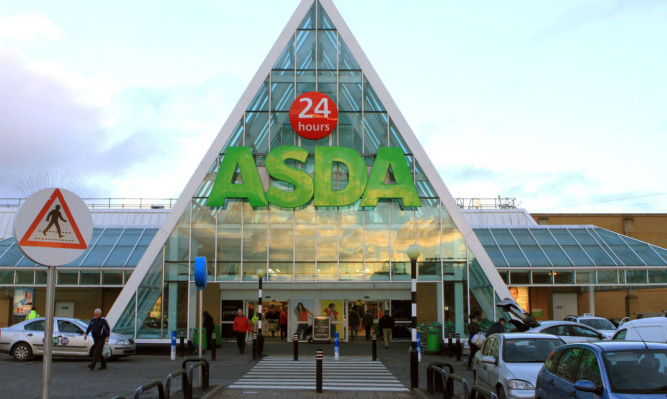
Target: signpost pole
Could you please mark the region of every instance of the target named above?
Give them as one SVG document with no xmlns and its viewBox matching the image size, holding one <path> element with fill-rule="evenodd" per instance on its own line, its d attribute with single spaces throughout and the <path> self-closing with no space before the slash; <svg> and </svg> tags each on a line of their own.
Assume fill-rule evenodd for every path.
<svg viewBox="0 0 667 399">
<path fill-rule="evenodd" d="M 56 272 L 55 267 L 49 266 L 47 273 L 46 302 L 45 317 L 44 349 L 43 366 L 42 391 L 42 399 L 49 399 L 51 369 L 52 347 L 54 319 L 54 303 L 56 276 Z"/>
<path fill-rule="evenodd" d="M 203 355 L 203 328 L 202 330 L 203 324 L 203 287 L 199 287 L 199 328 L 198 357 L 201 359 Z M 203 368 L 199 367 L 199 387 L 202 388 L 202 381 L 203 377 L 202 372 Z"/>
</svg>

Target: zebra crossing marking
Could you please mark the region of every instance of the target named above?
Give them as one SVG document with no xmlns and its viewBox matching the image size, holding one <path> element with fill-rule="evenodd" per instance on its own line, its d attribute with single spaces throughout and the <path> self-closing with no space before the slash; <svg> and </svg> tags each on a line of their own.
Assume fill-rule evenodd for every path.
<svg viewBox="0 0 667 399">
<path fill-rule="evenodd" d="M 380 361 L 372 361 L 365 357 L 342 357 L 338 360 L 326 357 L 323 364 L 322 383 L 324 390 L 339 391 L 389 391 L 393 392 L 408 391 L 406 387 L 396 379 L 386 367 Z M 315 359 L 307 359 L 296 361 L 287 356 L 271 356 L 263 359 L 259 362 L 241 378 L 229 386 L 230 389 L 269 389 L 314 390 L 316 386 L 316 364 Z"/>
</svg>

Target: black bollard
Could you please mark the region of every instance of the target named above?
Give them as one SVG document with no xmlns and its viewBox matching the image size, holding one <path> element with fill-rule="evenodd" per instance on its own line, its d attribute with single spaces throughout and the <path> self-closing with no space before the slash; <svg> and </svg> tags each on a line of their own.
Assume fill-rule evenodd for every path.
<svg viewBox="0 0 667 399">
<path fill-rule="evenodd" d="M 211 346 L 211 358 L 212 360 L 216 360 L 217 339 L 217 336 L 215 332 L 212 333 Z"/>
<path fill-rule="evenodd" d="M 179 347 L 180 357 L 184 357 L 185 355 L 185 350 L 184 331 L 181 331 L 180 334 L 180 345 Z"/>
<path fill-rule="evenodd" d="M 377 337 L 376 333 L 373 333 L 372 336 L 372 361 L 377 361 Z"/>
<path fill-rule="evenodd" d="M 461 359 L 462 351 L 462 347 L 459 333 L 456 333 L 456 347 L 455 345 L 456 357 L 457 361 L 460 361 Z"/>
<path fill-rule="evenodd" d="M 298 361 L 298 348 L 299 336 L 298 334 L 294 334 L 293 342 L 294 344 L 294 354 L 293 352 L 294 361 Z"/>
<path fill-rule="evenodd" d="M 253 333 L 253 343 L 252 356 L 253 360 L 256 360 L 258 356 L 258 344 L 257 333 Z"/>
<path fill-rule="evenodd" d="M 195 353 L 194 352 L 194 348 L 193 341 L 189 339 L 187 342 L 187 350 L 189 354 Z"/>
<path fill-rule="evenodd" d="M 452 332 L 448 333 L 448 338 L 447 355 L 450 357 L 452 357 L 454 352 L 453 351 Z"/>
<path fill-rule="evenodd" d="M 322 393 L 323 365 L 323 351 L 320 349 L 318 349 L 316 355 L 316 392 L 318 393 Z"/>
<path fill-rule="evenodd" d="M 410 366 L 411 386 L 411 390 L 418 388 L 418 357 L 417 350 L 411 347 L 409 350 L 410 352 Z"/>
</svg>

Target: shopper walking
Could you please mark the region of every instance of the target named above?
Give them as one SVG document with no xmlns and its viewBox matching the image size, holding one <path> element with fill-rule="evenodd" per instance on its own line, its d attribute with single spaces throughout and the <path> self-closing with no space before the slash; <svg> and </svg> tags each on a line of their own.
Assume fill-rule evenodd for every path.
<svg viewBox="0 0 667 399">
<path fill-rule="evenodd" d="M 365 331 L 366 339 L 366 340 L 370 340 L 373 327 L 373 317 L 368 309 L 363 316 L 362 321 L 362 325 Z"/>
<path fill-rule="evenodd" d="M 106 369 L 106 360 L 102 354 L 105 343 L 108 342 L 110 331 L 110 327 L 106 320 L 102 316 L 102 310 L 98 308 L 94 310 L 94 316 L 90 322 L 88 327 L 84 335 L 84 340 L 86 340 L 90 332 L 92 335 L 94 342 L 92 350 L 93 354 L 92 362 L 87 366 L 93 371 L 99 359 L 100 365 L 100 369 Z"/>
<path fill-rule="evenodd" d="M 207 311 L 203 311 L 203 319 L 202 324 L 206 331 L 206 347 L 208 350 L 212 350 L 212 345 L 215 345 L 216 343 L 212 341 L 212 335 L 214 331 L 215 325 L 214 321 L 211 315 Z"/>
<path fill-rule="evenodd" d="M 243 313 L 242 309 L 238 309 L 237 314 L 233 323 L 233 330 L 236 336 L 237 344 L 240 354 L 244 353 L 246 342 L 246 334 L 252 331 L 249 320 Z"/>
<path fill-rule="evenodd" d="M 470 322 L 468 326 L 468 332 L 469 336 L 468 340 L 470 351 L 467 363 L 467 370 L 471 370 L 472 364 L 472 360 L 475 354 L 480 348 L 471 341 L 474 335 L 480 332 L 480 327 L 477 322 L 477 316 L 473 314 L 469 316 Z"/>
<path fill-rule="evenodd" d="M 391 333 L 394 327 L 395 322 L 393 317 L 386 311 L 379 321 L 379 328 L 383 335 L 384 341 L 384 347 L 389 349 L 390 345 Z"/>
<path fill-rule="evenodd" d="M 353 338 L 358 335 L 358 332 L 361 320 L 360 316 L 355 305 L 350 309 L 348 318 L 349 322 L 349 327 L 351 334 L 351 339 L 355 339 Z"/>
<path fill-rule="evenodd" d="M 280 336 L 281 340 L 286 338 L 287 336 L 287 325 L 288 317 L 287 313 L 283 307 L 282 306 L 280 307 L 279 322 Z"/>
<path fill-rule="evenodd" d="M 504 333 L 505 329 L 504 324 L 505 326 L 506 321 L 504 318 L 500 318 L 499 320 L 491 325 L 486 334 L 487 337 L 495 333 Z"/>
</svg>

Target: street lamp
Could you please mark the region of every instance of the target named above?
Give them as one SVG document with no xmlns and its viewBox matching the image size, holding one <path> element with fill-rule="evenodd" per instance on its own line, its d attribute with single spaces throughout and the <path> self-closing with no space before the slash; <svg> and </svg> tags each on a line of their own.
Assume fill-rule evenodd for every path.
<svg viewBox="0 0 667 399">
<path fill-rule="evenodd" d="M 420 255 L 420 250 L 416 245 L 412 245 L 407 249 L 407 254 L 411 262 L 411 310 L 411 336 L 412 344 L 410 350 L 410 369 L 411 389 L 416 389 L 418 386 L 418 362 L 417 343 L 416 320 L 417 315 L 416 292 L 416 283 L 417 279 L 416 272 L 416 262 Z"/>
<path fill-rule="evenodd" d="M 258 348 L 257 355 L 260 359 L 262 357 L 263 347 L 264 342 L 262 332 L 262 286 L 263 278 L 265 275 L 265 270 L 262 268 L 258 268 L 256 273 L 257 273 L 259 286 L 258 317 Z"/>
</svg>

